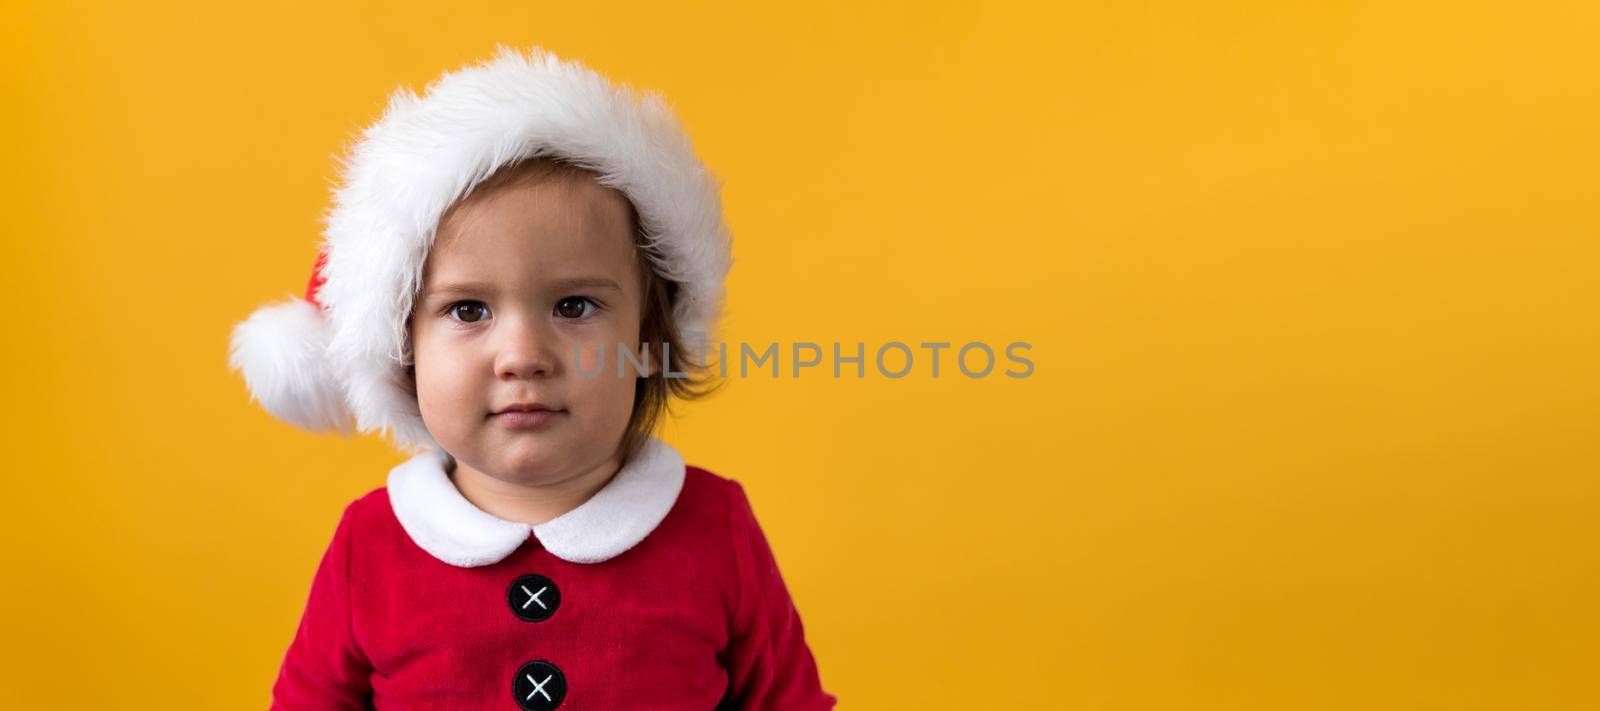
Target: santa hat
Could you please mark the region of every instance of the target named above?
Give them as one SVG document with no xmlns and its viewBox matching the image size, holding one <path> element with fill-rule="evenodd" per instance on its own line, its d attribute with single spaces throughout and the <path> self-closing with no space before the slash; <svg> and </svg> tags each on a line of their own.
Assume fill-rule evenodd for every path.
<svg viewBox="0 0 1600 711">
<path fill-rule="evenodd" d="M 659 276 L 677 285 L 670 307 L 682 333 L 709 339 L 722 304 L 724 279 L 731 265 L 729 232 L 722 215 L 720 183 L 701 163 L 668 104 L 654 91 L 637 98 L 630 88 L 614 84 L 583 65 L 535 47 L 526 54 L 498 45 L 493 59 L 446 74 L 429 85 L 421 99 L 404 86 L 392 93 L 383 116 L 365 131 L 341 161 L 342 186 L 335 188 L 333 206 L 325 215 L 324 238 L 303 297 L 261 307 L 233 329 L 229 365 L 241 372 L 254 399 L 275 416 L 306 429 L 388 433 L 402 449 L 413 451 L 438 447 L 421 419 L 416 399 L 401 385 L 407 380 L 406 322 L 420 287 L 423 266 L 443 212 L 502 166 L 526 157 L 552 157 L 597 172 L 600 182 L 627 195 L 639 216 L 647 256 Z"/>
</svg>

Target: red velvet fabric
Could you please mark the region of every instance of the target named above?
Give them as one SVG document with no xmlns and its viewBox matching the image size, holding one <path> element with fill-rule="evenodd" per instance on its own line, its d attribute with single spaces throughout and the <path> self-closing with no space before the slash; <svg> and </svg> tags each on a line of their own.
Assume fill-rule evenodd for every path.
<svg viewBox="0 0 1600 711">
<path fill-rule="evenodd" d="M 559 708 L 572 711 L 599 709 L 832 709 L 837 698 L 824 691 L 797 612 L 744 491 L 738 483 L 690 465 L 678 501 L 656 529 L 637 545 L 609 561 L 591 564 L 566 562 L 542 548 L 535 535 L 503 561 L 474 569 L 442 563 L 414 544 L 396 519 L 384 488 L 377 489 L 347 506 L 313 580 L 307 605 L 273 688 L 272 710 L 289 711 L 313 709 L 519 709 L 512 692 L 513 676 L 526 661 L 547 660 L 562 669 L 569 689 Z M 507 592 L 515 579 L 532 572 L 553 580 L 562 597 L 554 615 L 538 623 L 517 618 Z"/>
</svg>

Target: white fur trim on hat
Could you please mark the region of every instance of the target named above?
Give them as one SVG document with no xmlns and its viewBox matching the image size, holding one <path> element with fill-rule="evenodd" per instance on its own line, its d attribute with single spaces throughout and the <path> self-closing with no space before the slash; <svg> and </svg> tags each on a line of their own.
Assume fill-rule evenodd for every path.
<svg viewBox="0 0 1600 711">
<path fill-rule="evenodd" d="M 725 277 L 731 265 L 731 238 L 721 210 L 720 182 L 704 167 L 665 99 L 651 91 L 638 98 L 629 87 L 616 85 L 584 66 L 535 47 L 527 54 L 499 45 L 492 59 L 442 75 L 419 97 L 404 86 L 392 93 L 382 117 L 365 131 L 341 161 L 341 181 L 325 221 L 320 301 L 328 333 L 304 340 L 326 345 L 327 370 L 360 432 L 389 432 L 400 448 L 415 451 L 439 446 L 424 426 L 415 398 L 402 387 L 409 358 L 405 330 L 437 226 L 443 212 L 503 165 L 527 156 L 557 157 L 598 173 L 600 182 L 627 195 L 639 216 L 649 258 L 658 275 L 678 285 L 671 309 L 687 341 L 715 340 L 712 330 L 723 303 Z M 303 421 L 279 413 L 327 413 L 323 397 L 273 381 L 250 379 L 252 393 L 283 395 L 268 411 L 303 426 Z M 282 360 L 246 352 L 241 361 Z M 243 344 L 245 350 L 267 345 L 252 339 Z M 296 397 L 311 397 L 310 403 L 289 404 Z"/>
<path fill-rule="evenodd" d="M 281 419 L 313 431 L 337 430 L 347 434 L 350 419 L 326 357 L 328 328 L 316 305 L 291 295 L 290 300 L 260 308 L 234 328 L 230 341 L 229 364 L 232 369 L 241 372 L 252 395 L 268 412 Z"/>
</svg>

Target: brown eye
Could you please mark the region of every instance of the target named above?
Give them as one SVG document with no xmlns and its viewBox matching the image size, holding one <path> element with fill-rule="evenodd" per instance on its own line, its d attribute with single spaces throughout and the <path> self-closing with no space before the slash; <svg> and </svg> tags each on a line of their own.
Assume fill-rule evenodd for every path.
<svg viewBox="0 0 1600 711">
<path fill-rule="evenodd" d="M 466 301 L 468 302 L 460 302 L 451 306 L 449 310 L 450 314 L 461 314 L 456 320 L 467 323 L 472 323 L 476 322 L 482 318 L 487 310 L 481 302 Z M 464 314 L 473 314 L 469 317 Z"/>
<path fill-rule="evenodd" d="M 559 302 L 556 307 L 556 314 L 561 317 L 574 319 L 581 318 L 588 314 L 585 310 L 585 305 L 594 305 L 593 301 L 585 297 L 574 296 L 565 298 Z"/>
</svg>

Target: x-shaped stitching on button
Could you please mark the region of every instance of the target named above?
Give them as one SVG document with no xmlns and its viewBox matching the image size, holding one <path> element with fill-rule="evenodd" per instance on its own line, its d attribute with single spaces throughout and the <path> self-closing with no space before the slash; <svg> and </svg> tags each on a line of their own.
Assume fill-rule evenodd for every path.
<svg viewBox="0 0 1600 711">
<path fill-rule="evenodd" d="M 534 694 L 543 694 L 548 701 L 553 701 L 552 697 L 543 689 L 544 685 L 548 683 L 554 676 L 553 674 L 546 677 L 543 682 L 535 681 L 531 675 L 525 675 L 529 682 L 533 684 L 533 689 L 524 700 L 533 698 Z"/>
<path fill-rule="evenodd" d="M 548 586 L 543 587 L 536 593 L 529 591 L 526 586 L 518 586 L 530 597 L 529 601 L 525 602 L 521 609 L 526 609 L 528 605 L 536 602 L 540 605 L 541 609 L 549 609 L 539 598 L 548 588 Z"/>
</svg>

